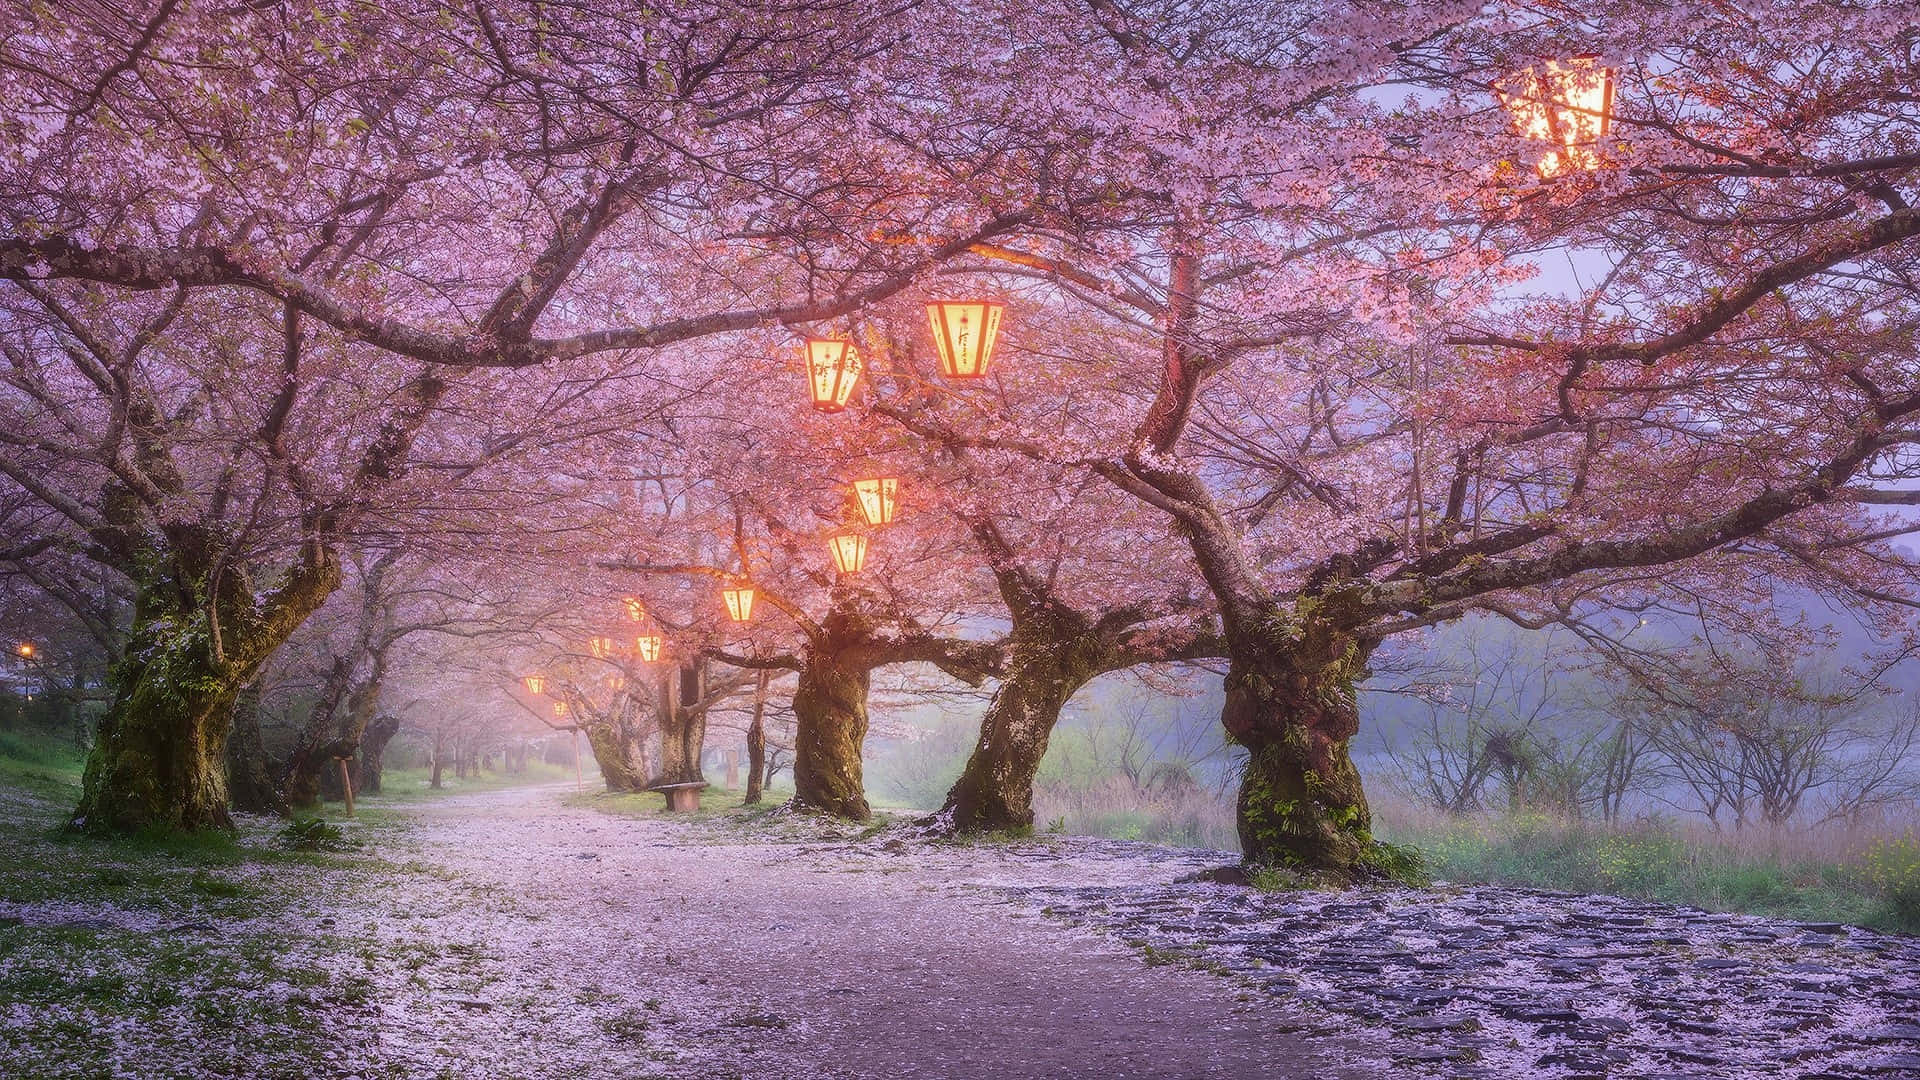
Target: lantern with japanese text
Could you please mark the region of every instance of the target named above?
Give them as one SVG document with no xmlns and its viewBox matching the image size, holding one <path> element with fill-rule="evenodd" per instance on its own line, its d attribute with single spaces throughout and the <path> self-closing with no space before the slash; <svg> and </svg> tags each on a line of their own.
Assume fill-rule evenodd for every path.
<svg viewBox="0 0 1920 1080">
<path fill-rule="evenodd" d="M 838 412 L 844 410 L 858 382 L 862 368 L 861 360 L 852 342 L 844 339 L 821 339 L 809 338 L 805 345 L 810 396 L 814 409 L 824 412 Z"/>
<path fill-rule="evenodd" d="M 829 546 L 836 567 L 842 574 L 852 574 L 861 570 L 866 558 L 868 543 L 867 537 L 858 533 L 847 532 L 836 534 L 829 538 Z"/>
<path fill-rule="evenodd" d="M 636 622 L 644 621 L 646 617 L 646 609 L 640 598 L 632 595 L 622 598 L 630 620 Z"/>
<path fill-rule="evenodd" d="M 658 635 L 641 635 L 636 638 L 636 652 L 641 661 L 648 662 L 654 662 L 660 659 L 662 647 L 662 638 Z"/>
<path fill-rule="evenodd" d="M 569 707 L 565 702 L 557 701 L 553 703 L 553 713 L 556 718 L 563 718 L 567 716 L 569 712 Z"/>
<path fill-rule="evenodd" d="M 613 655 L 615 644 L 613 639 L 609 637 L 596 636 L 589 639 L 589 648 L 591 655 L 598 659 L 605 659 Z"/>
<path fill-rule="evenodd" d="M 898 479 L 891 477 L 855 479 L 853 488 L 863 516 L 869 525 L 877 526 L 891 523 L 895 519 Z"/>
<path fill-rule="evenodd" d="M 937 350 L 941 374 L 948 378 L 966 380 L 985 378 L 988 373 L 1004 307 L 1002 303 L 983 301 L 934 301 L 927 304 L 930 326 Z"/>
<path fill-rule="evenodd" d="M 722 588 L 722 595 L 730 620 L 741 623 L 749 622 L 756 596 L 755 588 L 744 585 L 735 585 Z"/>
</svg>

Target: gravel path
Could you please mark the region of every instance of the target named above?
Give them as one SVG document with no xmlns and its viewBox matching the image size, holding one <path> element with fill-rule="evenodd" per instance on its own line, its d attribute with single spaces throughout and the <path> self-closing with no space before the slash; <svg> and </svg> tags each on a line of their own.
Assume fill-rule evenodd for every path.
<svg viewBox="0 0 1920 1080">
<path fill-rule="evenodd" d="M 401 895 L 385 896 L 343 922 L 384 942 L 382 953 L 418 961 L 375 965 L 379 1010 L 356 1054 L 370 1073 L 567 1077 L 1320 1077 L 1376 1074 L 1341 1071 L 1349 1049 L 1335 1039 L 1301 1043 L 1304 1010 L 1265 999 L 1238 983 L 1183 966 L 1152 965 L 1112 937 L 1072 928 L 1007 901 L 1006 889 L 1137 886 L 1164 883 L 1205 863 L 1205 858 L 1124 845 L 1060 843 L 1038 859 L 1007 848 L 880 843 L 747 843 L 688 833 L 690 827 L 567 807 L 550 787 L 458 796 L 421 806 L 408 840 L 416 872 Z"/>
</svg>

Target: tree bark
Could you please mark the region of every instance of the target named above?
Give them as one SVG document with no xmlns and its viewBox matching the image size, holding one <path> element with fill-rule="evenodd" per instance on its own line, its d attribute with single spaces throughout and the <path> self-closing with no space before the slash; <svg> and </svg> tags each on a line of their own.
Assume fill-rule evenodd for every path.
<svg viewBox="0 0 1920 1080">
<path fill-rule="evenodd" d="M 391 716 L 380 716 L 370 723 L 361 738 L 354 779 L 357 790 L 364 794 L 381 792 L 383 777 L 383 755 L 389 743 L 399 731 L 401 721 Z"/>
<path fill-rule="evenodd" d="M 766 744 L 763 720 L 767 687 L 770 680 L 769 672 L 762 670 L 758 675 L 753 713 L 746 735 L 746 743 L 749 766 L 743 805 L 756 805 L 761 803 L 766 776 Z"/>
<path fill-rule="evenodd" d="M 236 702 L 233 726 L 226 743 L 230 806 L 237 810 L 286 816 L 289 810 L 271 776 L 261 732 L 259 710 L 261 687 L 257 680 L 244 689 Z"/>
<path fill-rule="evenodd" d="M 1228 736 L 1249 752 L 1237 804 L 1237 826 L 1246 863 L 1281 866 L 1350 881 L 1361 874 L 1375 848 L 1369 809 L 1360 777 L 1350 757 L 1349 743 L 1359 727 L 1355 686 L 1370 648 L 1353 638 L 1321 626 L 1308 626 L 1289 633 L 1264 632 L 1251 640 L 1230 638 L 1231 662 L 1222 717 Z"/>
<path fill-rule="evenodd" d="M 953 830 L 958 833 L 1029 829 L 1034 823 L 1033 782 L 1065 703 L 1082 687 L 1106 669 L 1096 635 L 1084 620 L 1070 620 L 1070 624 L 1024 631 L 1016 627 L 1006 674 L 994 695 L 982 723 L 979 741 L 935 821 L 950 819 Z"/>
<path fill-rule="evenodd" d="M 584 726 L 590 750 L 601 772 L 606 790 L 611 793 L 631 793 L 643 791 L 647 788 L 646 774 L 636 767 L 632 754 L 632 743 L 619 724 L 612 723 L 593 723 Z"/>
<path fill-rule="evenodd" d="M 793 805 L 856 821 L 869 820 L 871 812 L 863 791 L 862 743 L 868 727 L 867 700 L 870 687 L 870 669 L 845 663 L 837 654 L 816 645 L 809 647 L 793 702 L 796 718 Z"/>
</svg>

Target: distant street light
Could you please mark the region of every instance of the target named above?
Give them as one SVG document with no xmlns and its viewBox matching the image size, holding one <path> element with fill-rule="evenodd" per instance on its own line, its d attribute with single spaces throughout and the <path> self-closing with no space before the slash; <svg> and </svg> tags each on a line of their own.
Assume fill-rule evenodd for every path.
<svg viewBox="0 0 1920 1080">
<path fill-rule="evenodd" d="M 1595 56 L 1582 56 L 1563 61 L 1548 61 L 1543 67 L 1530 67 L 1505 79 L 1499 88 L 1502 100 L 1521 135 L 1560 146 L 1540 162 L 1539 172 L 1550 178 L 1570 169 L 1595 170 L 1601 162 L 1591 147 L 1611 131 L 1616 79 L 1615 69 L 1600 66 Z"/>
</svg>

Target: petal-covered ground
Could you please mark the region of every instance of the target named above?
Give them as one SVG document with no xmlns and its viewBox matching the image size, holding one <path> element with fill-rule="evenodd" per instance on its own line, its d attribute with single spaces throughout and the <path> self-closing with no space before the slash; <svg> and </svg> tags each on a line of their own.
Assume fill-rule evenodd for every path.
<svg viewBox="0 0 1920 1080">
<path fill-rule="evenodd" d="M 138 868 L 87 866 L 104 886 L 37 896 L 9 878 L 0 907 L 0 1075 L 30 1077 L 946 1077 L 1737 1076 L 1831 1077 L 1920 1075 L 1920 942 L 1850 929 L 1723 916 L 1636 902 L 1505 889 L 1271 893 L 1177 880 L 1225 856 L 1067 837 L 964 845 L 923 841 L 902 830 L 843 833 L 800 819 L 669 821 L 606 814 L 553 787 L 466 794 L 367 815 L 368 853 L 182 872 L 149 888 Z M 44 836 L 9 832 L 9 844 L 48 846 Z"/>
</svg>

